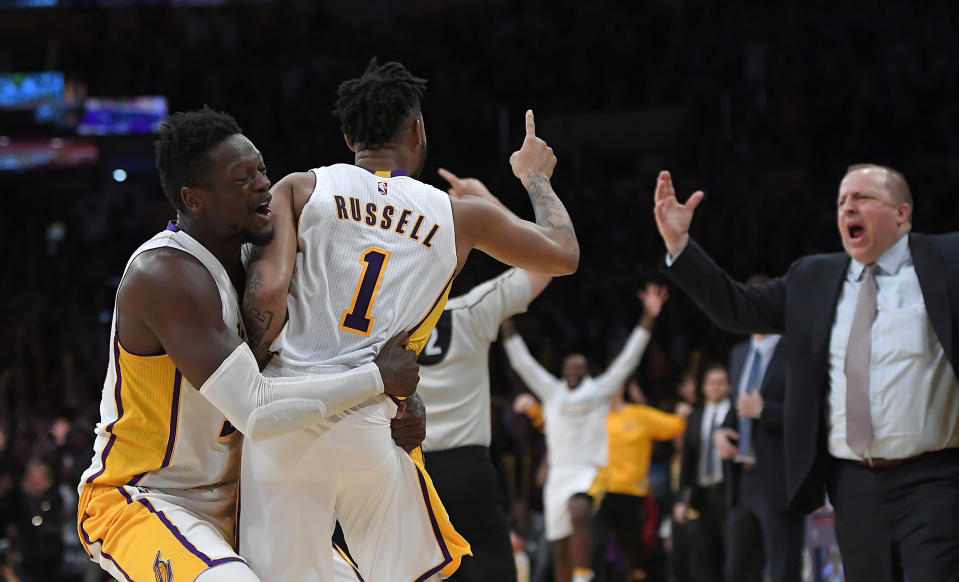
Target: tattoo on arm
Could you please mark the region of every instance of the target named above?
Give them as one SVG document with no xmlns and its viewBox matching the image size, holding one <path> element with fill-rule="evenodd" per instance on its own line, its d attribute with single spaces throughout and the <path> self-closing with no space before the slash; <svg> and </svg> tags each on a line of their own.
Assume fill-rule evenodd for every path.
<svg viewBox="0 0 959 582">
<path fill-rule="evenodd" d="M 259 362 L 262 366 L 269 355 L 269 342 L 264 342 L 264 336 L 271 327 L 274 317 L 274 312 L 269 310 L 261 310 L 252 305 L 252 301 L 261 286 L 261 274 L 255 273 L 250 273 L 246 291 L 243 298 L 243 315 L 248 344 Z"/>
<path fill-rule="evenodd" d="M 535 221 L 538 225 L 563 231 L 575 239 L 575 232 L 569 215 L 550 184 L 549 179 L 544 176 L 537 176 L 528 184 L 527 189 L 534 209 Z"/>
</svg>

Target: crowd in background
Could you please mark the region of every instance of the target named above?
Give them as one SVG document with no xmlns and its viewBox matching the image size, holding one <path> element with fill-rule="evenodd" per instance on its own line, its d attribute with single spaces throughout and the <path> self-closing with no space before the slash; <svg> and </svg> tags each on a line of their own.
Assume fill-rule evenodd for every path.
<svg viewBox="0 0 959 582">
<path fill-rule="evenodd" d="M 534 108 L 541 136 L 555 146 L 560 161 L 553 180 L 575 223 L 583 254 L 578 274 L 556 280 L 517 322 L 538 361 L 555 371 L 565 353 L 581 351 L 600 369 L 616 354 L 641 310 L 632 290 L 658 276 L 664 251 L 652 218 L 652 192 L 657 169 L 671 168 L 682 196 L 701 187 L 708 193 L 693 234 L 735 278 L 757 271 L 780 275 L 796 255 L 840 248 L 833 221 L 822 209 L 847 165 L 865 160 L 891 164 L 905 172 L 916 198 L 914 230 L 937 233 L 955 228 L 959 176 L 959 10 L 943 2 L 886 2 L 869 9 L 829 2 L 593 1 L 371 2 L 267 2 L 203 8 L 146 4 L 111 8 L 93 3 L 67 8 L 0 11 L 0 71 L 61 70 L 85 83 L 91 96 L 166 95 L 173 111 L 209 104 L 232 113 L 263 153 L 274 181 L 291 170 L 352 160 L 330 113 L 338 81 L 361 72 L 370 56 L 399 60 L 430 83 L 423 106 L 431 152 L 422 179 L 441 187 L 437 166 L 481 178 L 516 213 L 530 215 L 525 193 L 508 171 L 507 155 L 520 144 L 524 109 Z M 6 212 L 0 213 L 5 304 L 0 320 L 7 336 L 0 351 L 0 524 L 22 556 L 24 578 L 43 581 L 70 545 L 76 482 L 88 462 L 106 360 L 114 293 L 127 256 L 173 216 L 151 168 L 150 136 L 101 138 L 101 163 L 98 167 L 0 176 Z M 714 329 L 678 291 L 660 319 L 638 376 L 650 403 L 671 411 L 682 376 L 698 361 L 724 361 L 735 338 Z M 512 412 L 512 397 L 524 388 L 507 370 L 501 350 L 491 354 L 495 454 L 514 505 L 515 528 L 526 535 L 535 529 L 542 436 L 526 419 Z M 476 256 L 454 285 L 455 295 L 501 270 L 492 260 Z M 667 493 L 669 445 L 653 454 Z M 113 162 L 131 167 L 126 183 L 112 181 Z M 51 129 L 17 127 L 22 135 L 47 135 Z"/>
</svg>

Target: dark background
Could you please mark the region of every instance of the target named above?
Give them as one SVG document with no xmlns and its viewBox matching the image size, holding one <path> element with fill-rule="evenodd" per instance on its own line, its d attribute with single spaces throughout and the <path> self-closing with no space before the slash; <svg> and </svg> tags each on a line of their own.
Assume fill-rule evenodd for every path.
<svg viewBox="0 0 959 582">
<path fill-rule="evenodd" d="M 906 174 L 916 200 L 914 230 L 937 233 L 955 229 L 959 175 L 959 10 L 953 2 L 724 1 L 421 0 L 412 2 L 339 0 L 322 2 L 265 2 L 196 6 L 179 3 L 79 2 L 51 8 L 21 8 L 0 1 L 0 72 L 58 70 L 85 83 L 90 96 L 166 95 L 174 112 L 208 104 L 233 114 L 264 155 L 274 181 L 291 171 L 353 160 L 330 113 L 338 82 L 361 73 L 370 57 L 401 61 L 430 84 L 423 105 L 431 155 L 421 179 L 445 189 L 436 167 L 480 178 L 520 216 L 533 216 L 525 192 L 509 171 L 508 155 L 521 144 L 525 109 L 536 112 L 537 132 L 553 146 L 560 160 L 552 182 L 571 213 L 583 251 L 578 274 L 556 280 L 517 322 L 533 352 L 554 373 L 567 352 L 584 351 L 598 371 L 616 354 L 641 312 L 635 291 L 658 275 L 664 251 L 652 217 L 652 192 L 658 169 L 671 169 L 681 198 L 702 187 L 708 192 L 693 227 L 693 236 L 736 278 L 760 272 L 778 276 L 802 253 L 840 250 L 834 211 L 838 184 L 847 165 L 868 161 L 890 164 Z M 118 278 L 131 251 L 173 217 L 152 167 L 152 136 L 99 137 L 100 161 L 96 166 L 44 172 L 0 173 L 3 307 L 0 311 L 0 419 L 19 463 L 46 439 L 44 423 L 63 414 L 89 435 L 106 366 L 109 325 Z M 678 377 L 694 360 L 724 360 L 734 338 L 713 328 L 680 291 L 673 290 L 638 376 L 654 402 L 670 400 Z M 453 287 L 460 294 L 504 268 L 477 252 Z M 0 136 L 65 135 L 6 112 L 0 116 Z M 501 404 L 523 387 L 505 373 L 501 351 L 493 350 L 494 393 Z M 63 241 L 48 241 L 48 228 L 58 222 L 66 229 Z M 124 184 L 110 178 L 115 167 L 130 172 Z"/>
</svg>

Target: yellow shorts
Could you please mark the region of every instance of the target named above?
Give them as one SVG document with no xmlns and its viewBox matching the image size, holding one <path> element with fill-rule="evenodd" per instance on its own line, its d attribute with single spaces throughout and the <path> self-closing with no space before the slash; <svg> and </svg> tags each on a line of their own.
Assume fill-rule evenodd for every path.
<svg viewBox="0 0 959 582">
<path fill-rule="evenodd" d="M 82 490 L 78 506 L 78 534 L 89 556 L 118 580 L 170 582 L 192 581 L 202 572 L 212 567 L 231 562 L 243 562 L 212 519 L 205 519 L 182 504 L 177 504 L 175 496 L 130 486 L 122 487 L 88 484 Z"/>
</svg>

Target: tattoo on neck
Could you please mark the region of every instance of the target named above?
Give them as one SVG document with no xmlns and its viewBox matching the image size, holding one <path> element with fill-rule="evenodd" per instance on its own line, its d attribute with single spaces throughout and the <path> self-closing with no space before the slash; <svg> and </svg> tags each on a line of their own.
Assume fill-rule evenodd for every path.
<svg viewBox="0 0 959 582">
<path fill-rule="evenodd" d="M 562 230 L 575 237 L 575 233 L 569 216 L 552 187 L 547 177 L 541 175 L 532 179 L 527 188 L 534 211 L 536 223 L 541 226 Z"/>
</svg>

